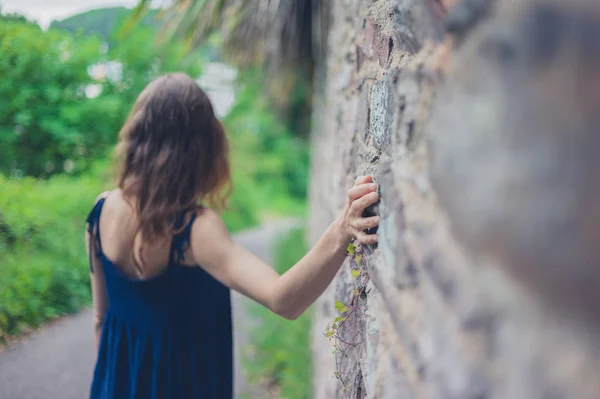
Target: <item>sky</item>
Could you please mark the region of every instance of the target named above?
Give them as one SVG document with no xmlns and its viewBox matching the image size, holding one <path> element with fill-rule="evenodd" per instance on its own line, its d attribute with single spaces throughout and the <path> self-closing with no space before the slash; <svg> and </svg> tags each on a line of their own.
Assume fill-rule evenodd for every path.
<svg viewBox="0 0 600 399">
<path fill-rule="evenodd" d="M 96 8 L 111 6 L 126 6 L 131 7 L 137 4 L 137 0 L 0 0 L 0 7 L 3 13 L 17 12 L 37 21 L 42 27 L 46 28 L 52 20 L 64 18 L 80 12 Z"/>
</svg>

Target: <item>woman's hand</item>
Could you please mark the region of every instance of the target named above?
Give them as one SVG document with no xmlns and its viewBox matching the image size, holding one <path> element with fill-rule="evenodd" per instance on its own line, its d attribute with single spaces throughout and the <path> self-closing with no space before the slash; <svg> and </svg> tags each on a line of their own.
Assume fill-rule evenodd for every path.
<svg viewBox="0 0 600 399">
<path fill-rule="evenodd" d="M 377 241 L 377 234 L 367 234 L 365 230 L 377 227 L 379 223 L 379 216 L 363 217 L 364 210 L 371 205 L 377 202 L 379 199 L 377 192 L 377 184 L 373 183 L 372 176 L 361 176 L 356 179 L 355 184 L 349 191 L 346 205 L 339 220 L 342 232 L 348 241 L 354 238 L 361 244 L 375 244 Z"/>
</svg>

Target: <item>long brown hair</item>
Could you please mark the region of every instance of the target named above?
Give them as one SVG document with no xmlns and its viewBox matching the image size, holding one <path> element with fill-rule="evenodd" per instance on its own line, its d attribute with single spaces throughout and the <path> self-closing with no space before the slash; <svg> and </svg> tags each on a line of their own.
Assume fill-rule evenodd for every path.
<svg viewBox="0 0 600 399">
<path fill-rule="evenodd" d="M 181 73 L 163 75 L 151 82 L 138 97 L 129 116 L 119 134 L 119 141 L 116 148 L 117 172 L 117 183 L 126 199 L 135 199 L 134 207 L 139 219 L 139 234 L 145 242 L 151 242 L 177 232 L 174 221 L 182 212 L 202 204 L 222 210 L 226 205 L 230 190 L 229 148 L 224 128 L 215 115 L 209 98 L 190 76 Z"/>
</svg>

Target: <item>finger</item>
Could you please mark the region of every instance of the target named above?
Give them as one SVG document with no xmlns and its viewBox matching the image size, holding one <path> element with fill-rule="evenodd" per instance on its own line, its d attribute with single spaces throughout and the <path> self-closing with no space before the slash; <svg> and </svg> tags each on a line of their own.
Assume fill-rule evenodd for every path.
<svg viewBox="0 0 600 399">
<path fill-rule="evenodd" d="M 372 176 L 368 175 L 364 175 L 366 176 L 361 176 L 357 177 L 355 181 L 355 185 L 363 184 L 372 182 L 373 181 Z"/>
<path fill-rule="evenodd" d="M 374 183 L 367 183 L 369 184 L 364 184 L 356 185 L 349 190 L 348 193 L 348 198 L 351 202 L 369 193 L 377 190 L 377 185 Z"/>
<path fill-rule="evenodd" d="M 357 240 L 360 244 L 365 245 L 372 245 L 378 242 L 378 238 L 377 234 L 373 234 L 369 235 L 363 232 L 361 232 L 357 234 Z"/>
<path fill-rule="evenodd" d="M 362 215 L 364 209 L 373 204 L 377 202 L 379 198 L 377 192 L 372 192 L 359 198 L 352 202 L 350 208 L 354 215 L 358 216 Z"/>
<path fill-rule="evenodd" d="M 359 231 L 363 231 L 367 229 L 377 227 L 379 224 L 380 219 L 379 216 L 374 216 L 372 217 L 364 218 L 360 218 L 356 220 L 353 224 L 354 228 Z"/>
</svg>

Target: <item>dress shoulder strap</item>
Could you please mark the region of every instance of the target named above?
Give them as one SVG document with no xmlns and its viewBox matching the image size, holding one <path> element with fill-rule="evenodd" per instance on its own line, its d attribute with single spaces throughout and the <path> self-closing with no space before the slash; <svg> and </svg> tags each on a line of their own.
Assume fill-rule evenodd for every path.
<svg viewBox="0 0 600 399">
<path fill-rule="evenodd" d="M 191 229 L 196 217 L 196 213 L 192 212 L 190 215 L 189 220 L 180 232 L 173 236 L 171 245 L 169 263 L 172 264 L 181 264 L 185 257 L 185 252 L 190 248 L 190 241 Z M 175 223 L 176 230 L 185 222 L 186 212 L 183 212 L 177 219 Z"/>
<path fill-rule="evenodd" d="M 87 224 L 87 231 L 89 234 L 88 248 L 89 256 L 90 267 L 90 271 L 93 272 L 92 255 L 97 256 L 101 255 L 102 249 L 100 237 L 100 229 L 99 224 L 101 212 L 106 198 L 103 194 L 96 202 L 92 210 L 89 214 L 86 220 Z"/>
</svg>

